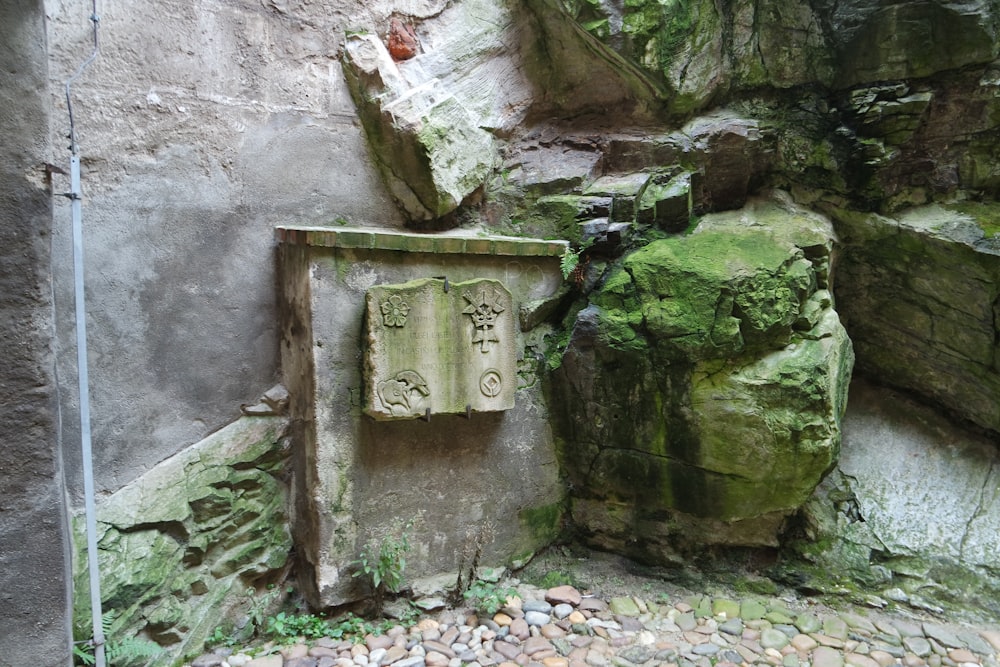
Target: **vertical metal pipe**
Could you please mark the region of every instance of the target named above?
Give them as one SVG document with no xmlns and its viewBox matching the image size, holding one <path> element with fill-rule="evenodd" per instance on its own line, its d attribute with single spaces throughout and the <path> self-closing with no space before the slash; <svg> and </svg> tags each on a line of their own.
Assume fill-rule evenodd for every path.
<svg viewBox="0 0 1000 667">
<path fill-rule="evenodd" d="M 71 188 L 70 192 L 72 220 L 76 337 L 79 396 L 80 427 L 84 484 L 89 582 L 96 667 L 105 667 L 105 640 L 102 624 L 102 609 L 98 560 L 95 493 L 93 471 L 89 395 L 89 374 L 84 283 L 82 219 L 82 195 L 80 181 L 80 157 L 74 153 L 71 157 Z"/>
<path fill-rule="evenodd" d="M 71 188 L 68 194 L 71 204 L 73 248 L 76 334 L 82 462 L 84 483 L 89 582 L 95 663 L 95 667 L 105 667 L 105 639 L 103 631 L 100 577 L 96 532 L 96 508 L 92 456 L 89 393 L 88 349 L 87 345 L 82 222 L 82 194 L 80 180 L 80 161 L 73 114 L 71 91 L 72 84 L 97 57 L 99 48 L 98 36 L 99 16 L 97 12 L 97 0 L 91 0 L 92 12 L 90 18 L 92 25 L 93 47 L 89 55 L 65 84 L 65 92 L 70 129 L 70 146 Z"/>
</svg>

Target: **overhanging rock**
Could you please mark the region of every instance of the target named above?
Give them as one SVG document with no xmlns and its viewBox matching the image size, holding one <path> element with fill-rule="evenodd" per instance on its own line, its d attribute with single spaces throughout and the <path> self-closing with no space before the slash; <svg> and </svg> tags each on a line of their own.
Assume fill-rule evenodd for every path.
<svg viewBox="0 0 1000 667">
<path fill-rule="evenodd" d="M 377 36 L 370 34 L 354 34 L 347 37 L 343 62 L 346 77 L 376 160 L 392 194 L 413 223 L 437 219 L 451 213 L 484 184 L 493 167 L 495 151 L 492 136 L 480 127 L 476 118 L 440 80 L 434 78 L 414 84 L 404 76 Z"/>
</svg>

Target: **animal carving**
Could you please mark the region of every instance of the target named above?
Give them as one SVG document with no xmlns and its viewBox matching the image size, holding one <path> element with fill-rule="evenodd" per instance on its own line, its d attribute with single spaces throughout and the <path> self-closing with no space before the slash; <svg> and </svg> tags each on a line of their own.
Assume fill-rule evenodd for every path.
<svg viewBox="0 0 1000 667">
<path fill-rule="evenodd" d="M 379 397 L 382 402 L 393 414 L 397 414 L 397 409 L 404 413 L 409 411 L 409 398 L 405 384 L 391 379 L 379 383 L 377 388 Z"/>
<path fill-rule="evenodd" d="M 404 61 L 412 58 L 418 53 L 419 43 L 412 25 L 405 25 L 399 18 L 391 18 L 387 41 L 387 47 L 390 54 L 395 61 Z"/>
<path fill-rule="evenodd" d="M 424 396 L 428 396 L 430 392 L 423 378 L 416 371 L 401 371 L 395 375 L 395 380 L 404 383 L 408 392 L 415 391 Z"/>
<path fill-rule="evenodd" d="M 412 413 L 414 404 L 422 397 L 429 396 L 430 392 L 426 383 L 420 375 L 414 371 L 401 371 L 392 378 L 378 383 L 377 388 L 378 395 L 384 406 L 390 410 L 394 415 Z"/>
</svg>

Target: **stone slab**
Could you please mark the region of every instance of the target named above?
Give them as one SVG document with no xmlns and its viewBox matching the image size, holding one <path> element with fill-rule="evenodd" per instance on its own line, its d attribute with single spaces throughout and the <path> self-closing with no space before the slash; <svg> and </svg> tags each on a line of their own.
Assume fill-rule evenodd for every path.
<svg viewBox="0 0 1000 667">
<path fill-rule="evenodd" d="M 451 285 L 444 279 L 418 279 L 401 285 L 379 285 L 369 288 L 366 295 L 367 346 L 366 350 L 365 413 L 378 420 L 425 418 L 437 414 L 465 414 L 513 409 L 517 381 L 515 315 L 511 294 L 500 281 L 487 279 L 473 280 Z"/>
<path fill-rule="evenodd" d="M 438 255 L 457 254 L 536 257 L 558 257 L 565 253 L 568 246 L 567 241 L 494 236 L 486 238 L 479 235 L 457 232 L 433 235 L 407 233 L 393 230 L 376 230 L 361 228 L 336 228 L 315 226 L 285 225 L 275 227 L 275 240 L 281 244 L 350 249 L 373 250 L 390 250 L 404 252 L 424 252 Z"/>
</svg>

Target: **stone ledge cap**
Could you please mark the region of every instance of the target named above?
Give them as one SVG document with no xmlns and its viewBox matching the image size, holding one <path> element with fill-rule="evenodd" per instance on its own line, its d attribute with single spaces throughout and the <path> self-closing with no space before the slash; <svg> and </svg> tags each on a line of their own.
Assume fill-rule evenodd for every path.
<svg viewBox="0 0 1000 667">
<path fill-rule="evenodd" d="M 436 253 L 552 257 L 564 255 L 568 247 L 568 241 L 496 236 L 465 233 L 426 234 L 356 228 L 281 225 L 274 228 L 277 243 L 320 247 Z"/>
</svg>

